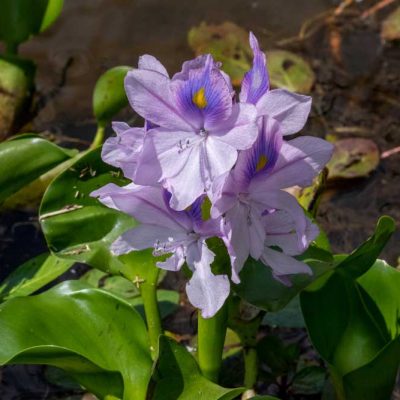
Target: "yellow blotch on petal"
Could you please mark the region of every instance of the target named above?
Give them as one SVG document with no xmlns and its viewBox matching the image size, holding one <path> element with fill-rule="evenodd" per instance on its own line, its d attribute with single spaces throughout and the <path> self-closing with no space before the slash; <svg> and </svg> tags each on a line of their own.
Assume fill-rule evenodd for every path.
<svg viewBox="0 0 400 400">
<path fill-rule="evenodd" d="M 261 155 L 258 161 L 256 168 L 256 172 L 258 172 L 260 171 L 267 165 L 268 161 L 267 157 L 265 155 Z"/>
<path fill-rule="evenodd" d="M 204 109 L 207 105 L 207 100 L 205 95 L 205 91 L 204 87 L 202 87 L 196 92 L 195 92 L 192 98 L 193 103 L 200 109 Z"/>
</svg>

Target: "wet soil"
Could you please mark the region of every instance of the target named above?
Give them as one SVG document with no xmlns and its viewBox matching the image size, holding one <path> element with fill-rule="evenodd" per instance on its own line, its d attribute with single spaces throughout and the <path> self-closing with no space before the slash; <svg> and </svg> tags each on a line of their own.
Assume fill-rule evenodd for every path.
<svg viewBox="0 0 400 400">
<path fill-rule="evenodd" d="M 187 43 L 187 30 L 201 22 L 220 23 L 228 20 L 256 33 L 265 49 L 280 48 L 293 51 L 306 57 L 316 74 L 316 82 L 312 91 L 313 101 L 312 113 L 303 133 L 321 137 L 332 135 L 337 138 L 358 137 L 373 139 L 383 154 L 400 145 L 400 43 L 384 43 L 380 36 L 381 21 L 396 4 L 385 8 L 364 20 L 361 14 L 378 1 L 357 1 L 333 19 L 332 11 L 340 2 L 332 0 L 225 0 L 217 2 L 213 0 L 192 1 L 174 0 L 93 0 L 89 1 L 69 0 L 60 19 L 50 30 L 21 47 L 21 54 L 34 60 L 38 65 L 37 90 L 47 101 L 25 131 L 50 131 L 57 140 L 72 146 L 83 146 L 91 141 L 96 126 L 91 112 L 91 94 L 97 77 L 110 67 L 117 65 L 136 65 L 138 56 L 144 53 L 153 54 L 162 61 L 170 72 L 177 71 L 183 61 L 194 56 Z M 319 210 L 318 221 L 328 234 L 335 252 L 349 252 L 368 237 L 380 215 L 387 214 L 400 221 L 400 152 L 382 158 L 377 169 L 367 178 L 330 183 L 324 194 Z M 36 211 L 26 210 L 0 214 L 0 280 L 19 264 L 47 249 L 38 225 Z M 72 390 L 64 390 L 48 383 L 42 373 L 43 367 L 6 367 L 0 373 L 0 400 L 35 399 L 82 398 Z M 166 321 L 169 328 L 186 337 L 194 333 L 195 325 L 189 308 L 184 308 Z M 383 258 L 395 266 L 400 255 L 400 233 L 398 229 L 384 251 Z M 135 121 L 136 116 L 128 109 L 119 116 L 122 120 Z M 302 337 L 304 331 L 278 332 L 284 339 L 288 335 Z M 79 273 L 79 269 L 66 277 L 72 278 Z M 183 284 L 179 279 L 168 284 Z M 297 35 L 302 28 L 303 38 Z"/>
</svg>

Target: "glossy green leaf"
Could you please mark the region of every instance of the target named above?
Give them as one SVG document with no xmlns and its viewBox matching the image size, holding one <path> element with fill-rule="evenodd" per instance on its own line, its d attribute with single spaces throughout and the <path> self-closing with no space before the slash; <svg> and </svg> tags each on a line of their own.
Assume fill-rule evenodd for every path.
<svg viewBox="0 0 400 400">
<path fill-rule="evenodd" d="M 398 317 L 400 310 L 400 272 L 390 267 L 381 261 L 375 261 L 394 229 L 394 221 L 387 217 L 381 219 L 378 223 L 375 234 L 348 257 L 340 257 L 338 265 L 329 277 L 316 282 L 300 295 L 303 313 L 312 342 L 322 357 L 329 363 L 334 382 L 339 398 L 354 400 L 383 400 L 389 398 L 395 380 L 400 358 L 400 344 L 399 340 L 400 324 Z"/>
<path fill-rule="evenodd" d="M 243 389 L 239 388 L 235 389 L 227 389 L 209 381 L 201 375 L 199 368 L 194 358 L 185 348 L 166 336 L 160 336 L 159 355 L 154 374 L 155 383 L 154 394 L 151 400 L 229 400 L 234 399 L 242 393 Z"/>
<path fill-rule="evenodd" d="M 47 253 L 44 253 L 24 263 L 16 269 L 8 276 L 3 281 L 0 286 L 0 299 L 9 299 L 15 297 L 28 296 L 51 282 L 69 269 L 74 263 L 72 260 L 63 260 Z"/>
<path fill-rule="evenodd" d="M 100 76 L 95 86 L 93 94 L 93 108 L 94 114 L 98 123 L 103 126 L 110 122 L 113 117 L 121 110 L 128 105 L 128 101 L 124 87 L 124 79 L 128 71 L 133 68 L 126 66 L 119 66 L 110 69 Z"/>
<path fill-rule="evenodd" d="M 62 9 L 63 4 L 63 0 L 36 0 L 33 2 L 30 0 L 1 0 L 0 5 L 0 39 L 13 45 L 17 45 L 25 41 L 31 36 L 39 33 L 51 25 L 59 15 Z"/>
<path fill-rule="evenodd" d="M 143 320 L 129 304 L 106 292 L 88 287 L 80 281 L 69 281 L 37 296 L 12 299 L 0 305 L 0 340 L 4 345 L 0 349 L 0 364 L 48 364 L 64 369 L 90 391 L 103 398 L 107 395 L 112 395 L 125 400 L 138 399 L 145 399 L 152 366 L 146 330 Z"/>
<path fill-rule="evenodd" d="M 124 299 L 134 306 L 139 313 L 144 317 L 143 299 L 140 295 L 139 288 L 131 281 L 121 276 L 111 276 L 99 270 L 92 269 L 83 276 L 82 275 L 81 280 L 88 283 L 94 287 L 108 291 Z M 179 293 L 175 291 L 169 290 L 158 289 L 157 292 L 158 305 L 160 310 L 161 318 L 165 318 L 177 309 L 179 300 Z"/>
<path fill-rule="evenodd" d="M 302 314 L 298 295 L 296 295 L 284 308 L 276 312 L 270 312 L 265 315 L 262 322 L 263 325 L 267 325 L 272 327 L 295 328 L 305 328 L 305 323 Z"/>
<path fill-rule="evenodd" d="M 291 52 L 282 50 L 273 50 L 267 52 L 266 56 L 271 84 L 276 87 L 286 89 L 290 91 L 304 93 L 306 94 L 310 92 L 315 81 L 315 75 L 308 62 L 301 57 Z"/>
<path fill-rule="evenodd" d="M 240 274 L 241 284 L 233 286 L 237 294 L 249 303 L 263 310 L 273 312 L 280 310 L 288 304 L 292 298 L 316 279 L 332 269 L 332 257 L 330 253 L 324 250 L 311 246 L 309 250 L 303 255 L 302 260 L 312 267 L 313 272 L 312 276 L 301 274 L 295 275 L 291 278 L 292 286 L 286 286 L 274 279 L 270 268 L 266 266 L 260 261 L 249 259 Z"/>
<path fill-rule="evenodd" d="M 113 209 L 104 206 L 96 199 L 90 196 L 91 192 L 111 182 L 121 185 L 128 183 L 122 176 L 119 171 L 102 162 L 100 155 L 101 149 L 95 149 L 84 156 L 55 179 L 48 188 L 43 198 L 40 210 L 40 222 L 50 250 L 59 257 L 86 263 L 94 267 L 113 274 L 119 274 L 127 268 L 121 261 L 110 253 L 110 246 L 122 233 L 135 225 L 135 221 L 129 216 Z"/>
<path fill-rule="evenodd" d="M 0 144 L 0 162 L 1 166 L 0 177 L 0 203 L 18 191 L 26 185 L 32 182 L 46 172 L 75 155 L 77 151 L 64 149 L 38 136 L 30 135 L 21 135 Z"/>
</svg>

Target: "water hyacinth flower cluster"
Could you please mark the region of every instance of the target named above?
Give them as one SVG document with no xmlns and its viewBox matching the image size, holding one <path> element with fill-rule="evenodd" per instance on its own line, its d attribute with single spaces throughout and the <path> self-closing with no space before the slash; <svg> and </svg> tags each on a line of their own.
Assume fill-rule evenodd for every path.
<svg viewBox="0 0 400 400">
<path fill-rule="evenodd" d="M 322 139 L 306 136 L 288 140 L 283 137 L 302 130 L 311 108 L 311 98 L 279 89 L 270 90 L 266 59 L 254 35 L 250 33 L 250 43 L 254 56 L 252 68 L 245 74 L 239 96 L 235 94 L 229 78 L 209 54 L 184 63 L 181 71 L 170 78 L 166 70 L 158 60 L 148 54 L 140 57 L 138 68 L 130 71 L 125 78 L 126 93 L 133 109 L 145 119 L 145 126 L 139 129 L 117 121 L 112 125 L 117 136 L 109 138 L 103 146 L 102 157 L 105 162 L 120 168 L 132 182 L 123 188 L 110 183 L 91 194 L 105 205 L 129 214 L 141 224 L 125 233 L 112 245 L 112 252 L 118 255 L 149 248 L 154 248 L 154 255 L 169 254 L 168 259 L 157 263 L 158 267 L 171 271 L 177 271 L 186 263 L 193 273 L 186 287 L 188 298 L 193 305 L 201 310 L 203 318 L 212 317 L 223 305 L 230 292 L 230 281 L 240 283 L 240 272 L 249 257 L 263 262 L 282 283 L 290 285 L 290 274 L 311 274 L 310 268 L 294 257 L 304 252 L 318 234 L 318 228 L 305 214 L 298 202 L 286 189 L 296 185 L 302 187 L 309 186 L 331 157 L 332 145 Z M 215 255 L 208 247 L 207 239 L 218 236 L 224 242 L 231 261 L 231 275 L 214 275 L 211 268 Z M 210 216 L 204 219 L 201 205 L 206 201 L 211 203 Z"/>
</svg>

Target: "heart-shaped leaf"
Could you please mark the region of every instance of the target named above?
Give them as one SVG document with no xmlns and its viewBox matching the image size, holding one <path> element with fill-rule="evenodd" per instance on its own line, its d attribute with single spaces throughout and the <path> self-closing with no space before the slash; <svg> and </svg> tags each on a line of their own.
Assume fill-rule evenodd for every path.
<svg viewBox="0 0 400 400">
<path fill-rule="evenodd" d="M 44 253 L 26 262 L 13 271 L 0 285 L 0 299 L 9 299 L 15 297 L 27 296 L 33 293 L 52 281 L 68 270 L 74 263 L 74 261 L 60 259 L 53 255 L 46 253 Z"/>
<path fill-rule="evenodd" d="M 9 364 L 46 364 L 56 366 L 65 370 L 87 389 L 103 399 L 108 394 L 125 400 L 138 399 L 145 399 L 152 366 L 146 329 L 142 318 L 128 303 L 102 290 L 90 288 L 80 281 L 69 281 L 57 286 L 46 292 L 36 296 L 12 299 L 0 305 L 0 340 L 3 345 L 0 348 L 0 365 Z"/>
<path fill-rule="evenodd" d="M 77 153 L 77 151 L 64 149 L 38 136 L 32 135 L 21 135 L 0 144 L 0 162 L 1 166 L 0 175 L 0 203 L 19 190 L 59 164 L 68 160 Z"/>
<path fill-rule="evenodd" d="M 63 0 L 36 0 L 33 2 L 30 0 L 2 0 L 0 3 L 0 39 L 8 43 L 16 46 L 26 40 L 31 36 L 39 33 L 51 25 L 60 14 L 63 6 Z"/>
<path fill-rule="evenodd" d="M 128 105 L 128 101 L 124 87 L 124 79 L 128 71 L 133 68 L 126 66 L 119 66 L 110 69 L 100 76 L 96 83 L 93 94 L 93 108 L 94 114 L 99 125 L 104 126 L 109 123 L 114 116 L 121 110 Z"/>
<path fill-rule="evenodd" d="M 192 355 L 183 347 L 171 339 L 165 336 L 161 336 L 159 344 L 159 355 L 154 374 L 155 383 L 154 394 L 151 400 L 230 400 L 235 398 L 243 392 L 243 388 L 227 389 L 209 381 L 201 375 L 198 365 Z"/>
<path fill-rule="evenodd" d="M 126 179 L 121 177 L 120 171 L 104 163 L 100 155 L 101 149 L 95 149 L 84 156 L 55 179 L 48 188 L 43 198 L 40 210 L 40 219 L 42 228 L 48 244 L 51 251 L 59 257 L 84 262 L 94 267 L 113 274 L 119 274 L 128 268 L 119 259 L 111 254 L 110 249 L 111 244 L 125 231 L 135 225 L 135 221 L 128 215 L 104 206 L 96 199 L 90 196 L 91 192 L 111 182 L 121 185 L 127 183 Z"/>
</svg>

